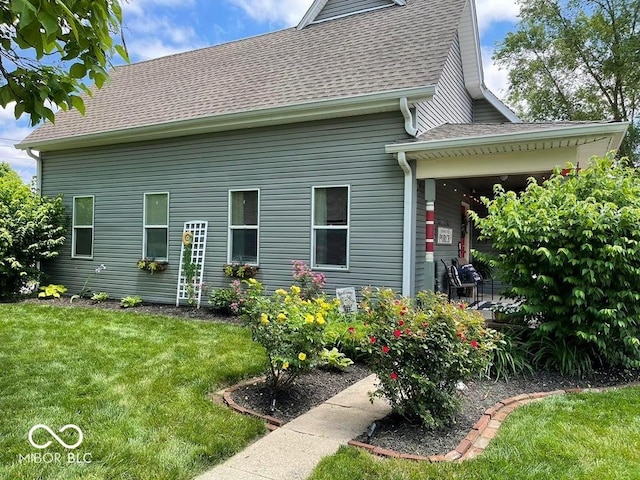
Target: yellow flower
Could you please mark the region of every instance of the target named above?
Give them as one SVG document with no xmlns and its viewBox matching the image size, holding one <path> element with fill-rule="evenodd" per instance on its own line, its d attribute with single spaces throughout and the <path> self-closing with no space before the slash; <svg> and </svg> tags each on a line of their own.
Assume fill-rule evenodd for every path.
<svg viewBox="0 0 640 480">
<path fill-rule="evenodd" d="M 274 292 L 279 295 L 286 296 L 287 294 L 287 292 L 283 289 L 278 289 Z"/>
<path fill-rule="evenodd" d="M 261 324 L 263 325 L 267 325 L 269 323 L 268 316 L 266 313 L 262 313 L 261 316 Z"/>
<path fill-rule="evenodd" d="M 279 313 L 277 317 L 277 320 L 281 322 L 285 321 L 286 319 L 286 315 L 283 313 Z"/>
<path fill-rule="evenodd" d="M 301 361 L 305 361 L 307 357 L 305 353 L 304 352 L 300 352 L 298 355 L 298 359 Z"/>
<path fill-rule="evenodd" d="M 323 325 L 325 322 L 325 320 L 322 314 L 320 313 L 319 312 L 316 316 L 316 320 L 319 325 Z"/>
<path fill-rule="evenodd" d="M 288 295 L 287 295 L 284 300 L 285 304 L 290 304 L 292 302 L 292 298 Z"/>
<path fill-rule="evenodd" d="M 308 313 L 306 314 L 305 315 L 305 322 L 308 323 L 313 323 L 314 321 L 314 316 L 312 314 Z"/>
<path fill-rule="evenodd" d="M 301 290 L 300 287 L 296 286 L 297 285 L 293 285 L 290 287 L 290 291 L 294 294 L 296 295 L 300 294 Z"/>
<path fill-rule="evenodd" d="M 251 284 L 257 284 L 258 282 L 255 278 L 251 278 L 247 281 Z"/>
<path fill-rule="evenodd" d="M 282 365 L 282 369 L 285 370 L 289 367 L 289 363 L 288 361 L 284 361 Z"/>
</svg>

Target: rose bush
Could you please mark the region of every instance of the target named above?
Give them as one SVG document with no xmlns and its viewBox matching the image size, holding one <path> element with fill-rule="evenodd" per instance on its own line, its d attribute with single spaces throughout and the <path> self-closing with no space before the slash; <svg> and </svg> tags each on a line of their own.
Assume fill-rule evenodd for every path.
<svg viewBox="0 0 640 480">
<path fill-rule="evenodd" d="M 340 316 L 337 301 L 328 301 L 323 295 L 312 299 L 303 299 L 300 287 L 294 285 L 288 290 L 278 289 L 273 296 L 264 296 L 262 284 L 254 279 L 244 281 L 247 287 L 242 317 L 251 329 L 253 340 L 261 344 L 265 349 L 268 361 L 267 379 L 274 391 L 287 385 L 301 373 L 308 370 L 317 364 L 324 346 L 324 330 L 328 323 L 338 320 Z"/>
<path fill-rule="evenodd" d="M 459 382 L 481 374 L 487 367 L 500 335 L 495 331 L 484 327 L 484 320 L 478 313 L 467 310 L 461 305 L 449 303 L 443 295 L 424 292 L 418 294 L 418 302 L 397 295 L 390 289 L 378 290 L 375 296 L 370 289 L 364 289 L 360 313 L 363 322 L 369 325 L 370 333 L 362 348 L 368 355 L 370 367 L 379 377 L 378 390 L 371 395 L 388 398 L 395 412 L 412 420 L 417 420 L 432 428 L 442 427 L 450 422 L 460 407 L 460 399 L 456 388 Z"/>
</svg>

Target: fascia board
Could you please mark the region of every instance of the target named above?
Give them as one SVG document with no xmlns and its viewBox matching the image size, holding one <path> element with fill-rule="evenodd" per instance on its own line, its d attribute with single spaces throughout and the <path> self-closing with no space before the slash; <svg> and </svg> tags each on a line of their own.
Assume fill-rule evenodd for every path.
<svg viewBox="0 0 640 480">
<path fill-rule="evenodd" d="M 317 16 L 324 7 L 329 0 L 315 0 L 300 21 L 296 28 L 298 30 L 302 29 L 314 21 Z"/>
<path fill-rule="evenodd" d="M 399 109 L 400 98 L 406 97 L 410 103 L 430 100 L 435 93 L 436 87 L 432 85 L 420 87 L 408 88 L 348 97 L 337 98 L 244 112 L 239 112 L 166 123 L 117 130 L 96 134 L 90 134 L 51 140 L 24 142 L 17 144 L 16 148 L 23 149 L 30 148 L 41 151 L 48 151 L 151 140 L 239 129 L 243 129 L 332 118 L 344 117 Z"/>
<path fill-rule="evenodd" d="M 622 138 L 628 127 L 628 121 L 607 124 L 586 125 L 512 133 L 493 135 L 485 135 L 469 137 L 462 137 L 443 140 L 420 141 L 391 144 L 385 146 L 386 153 L 412 152 L 441 150 L 465 147 L 470 147 L 517 143 L 523 143 L 536 141 L 600 135 L 612 136 L 611 149 L 616 149 L 619 145 L 618 138 Z"/>
</svg>

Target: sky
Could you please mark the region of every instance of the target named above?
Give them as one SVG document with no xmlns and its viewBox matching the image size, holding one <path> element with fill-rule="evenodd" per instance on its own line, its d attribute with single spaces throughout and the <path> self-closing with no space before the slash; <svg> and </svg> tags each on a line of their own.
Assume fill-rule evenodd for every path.
<svg viewBox="0 0 640 480">
<path fill-rule="evenodd" d="M 123 4 L 124 20 L 124 33 L 131 63 L 214 45 L 294 26 L 299 22 L 313 0 L 125 0 Z M 514 28 L 519 10 L 515 0 L 475 0 L 477 10 L 486 85 L 500 98 L 504 97 L 507 84 L 507 73 L 493 65 L 491 58 L 496 43 L 503 39 L 507 32 Z M 15 120 L 12 106 L 4 110 L 0 108 L 0 161 L 7 161 L 20 175 L 27 184 L 35 174 L 35 161 L 13 146 L 32 131 L 26 118 Z"/>
</svg>

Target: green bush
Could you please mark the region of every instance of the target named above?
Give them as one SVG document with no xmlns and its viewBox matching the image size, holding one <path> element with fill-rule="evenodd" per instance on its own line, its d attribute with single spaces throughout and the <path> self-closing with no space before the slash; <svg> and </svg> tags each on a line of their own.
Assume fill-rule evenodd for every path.
<svg viewBox="0 0 640 480">
<path fill-rule="evenodd" d="M 259 343 L 265 348 L 268 360 L 267 379 L 273 391 L 287 386 L 301 373 L 317 365 L 324 346 L 323 333 L 327 323 L 340 317 L 337 302 L 329 302 L 323 297 L 307 300 L 300 297 L 301 289 L 295 285 L 288 291 L 279 288 L 272 297 L 264 296 L 262 284 L 254 279 L 243 280 L 248 287 L 246 292 L 247 296 L 244 308 L 243 318 L 251 330 L 253 340 Z"/>
<path fill-rule="evenodd" d="M 60 298 L 62 294 L 66 293 L 68 289 L 64 285 L 60 284 L 48 284 L 50 285 L 40 287 L 41 292 L 38 295 L 39 298 Z"/>
<path fill-rule="evenodd" d="M 331 369 L 341 371 L 345 371 L 349 366 L 355 363 L 343 353 L 338 351 L 335 347 L 330 350 L 323 348 L 319 356 L 319 366 L 327 369 Z"/>
<path fill-rule="evenodd" d="M 375 297 L 370 290 L 364 289 L 361 314 L 371 326 L 370 335 L 364 348 L 368 352 L 371 369 L 378 375 L 380 382 L 374 396 L 388 398 L 394 411 L 412 420 L 420 420 L 426 427 L 437 428 L 447 425 L 461 406 L 456 387 L 460 381 L 479 375 L 487 368 L 492 350 L 496 348 L 495 342 L 501 337 L 495 331 L 484 328 L 484 320 L 478 313 L 467 310 L 447 301 L 445 296 L 424 292 L 418 294 L 420 306 L 415 305 L 411 299 L 398 297 L 393 291 L 387 289 L 378 291 Z"/>
<path fill-rule="evenodd" d="M 352 359 L 358 360 L 364 356 L 361 347 L 364 338 L 368 338 L 369 328 L 362 323 L 362 322 L 352 315 L 342 315 L 343 320 L 338 320 L 327 324 L 323 334 L 323 341 L 327 347 L 335 347 L 336 349 Z"/>
<path fill-rule="evenodd" d="M 38 261 L 55 258 L 65 240 L 64 231 L 64 211 L 61 198 L 50 199 L 43 197 L 32 191 L 6 163 L 0 163 L 0 299 L 6 299 L 16 295 L 31 282 L 40 280 L 40 274 L 36 267 Z"/>
<path fill-rule="evenodd" d="M 142 304 L 143 299 L 139 296 L 126 296 L 122 298 L 120 303 L 122 308 L 134 308 Z"/>
<path fill-rule="evenodd" d="M 95 302 L 96 303 L 101 303 L 106 301 L 110 298 L 108 293 L 106 292 L 97 292 L 92 295 L 91 300 Z"/>
<path fill-rule="evenodd" d="M 636 171 L 617 165 L 609 158 L 593 159 L 590 167 L 580 171 L 573 169 L 565 176 L 558 171 L 540 186 L 531 178 L 524 193 L 505 192 L 499 185 L 494 186 L 495 199 L 483 199 L 488 211 L 486 218 L 471 214 L 481 233 L 481 239 L 490 240 L 498 253 L 495 263 L 504 283 L 511 286 L 507 296 L 526 300 L 519 311 L 521 319 L 534 328 L 529 339 L 532 348 L 544 346 L 534 359 L 538 365 L 571 373 L 584 373 L 596 365 L 604 364 L 634 368 L 640 367 L 640 180 Z"/>
</svg>

